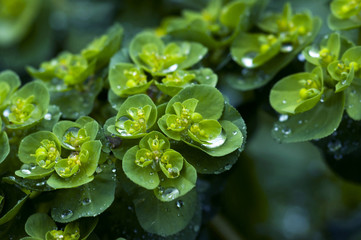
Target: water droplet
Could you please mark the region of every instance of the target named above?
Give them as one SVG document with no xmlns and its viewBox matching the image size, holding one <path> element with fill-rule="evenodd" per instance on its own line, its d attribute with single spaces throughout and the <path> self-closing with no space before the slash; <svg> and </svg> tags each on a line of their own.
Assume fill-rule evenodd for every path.
<svg viewBox="0 0 361 240">
<path fill-rule="evenodd" d="M 299 53 L 297 57 L 300 62 L 304 62 L 305 60 L 305 58 L 303 54 L 301 52 L 300 55 Z"/>
<path fill-rule="evenodd" d="M 176 203 L 177 208 L 180 208 L 184 206 L 184 202 L 182 200 L 178 200 Z"/>
<path fill-rule="evenodd" d="M 116 168 L 113 168 L 112 171 L 114 173 L 116 173 Z"/>
<path fill-rule="evenodd" d="M 9 117 L 10 113 L 10 108 L 9 110 L 8 108 L 3 111 L 3 116 L 7 118 Z"/>
<path fill-rule="evenodd" d="M 314 49 L 310 49 L 308 52 L 309 55 L 314 58 L 319 58 L 320 56 L 318 51 Z"/>
<path fill-rule="evenodd" d="M 223 168 L 228 171 L 229 170 L 232 168 L 232 165 L 230 164 L 227 165 Z"/>
<path fill-rule="evenodd" d="M 201 145 L 207 148 L 215 148 L 220 146 L 223 145 L 226 140 L 226 137 L 222 130 L 222 133 L 216 137 L 216 138 L 212 140 L 207 142 L 206 144 L 203 144 Z"/>
<path fill-rule="evenodd" d="M 149 175 L 152 175 L 150 176 L 154 175 L 154 172 L 150 172 Z"/>
<path fill-rule="evenodd" d="M 22 173 L 27 175 L 32 173 L 31 172 L 29 169 L 22 169 L 21 171 Z"/>
<path fill-rule="evenodd" d="M 98 166 L 96 169 L 96 173 L 98 174 L 102 172 L 103 171 L 101 167 Z"/>
<path fill-rule="evenodd" d="M 290 132 L 292 132 L 290 128 L 289 128 L 286 127 L 282 129 L 282 133 L 285 135 L 288 135 L 292 133 Z"/>
<path fill-rule="evenodd" d="M 287 53 L 292 51 L 293 50 L 293 46 L 292 43 L 286 43 L 288 42 L 284 43 L 283 43 L 280 50 L 282 52 L 287 52 Z"/>
<path fill-rule="evenodd" d="M 71 127 L 64 133 L 63 138 L 63 144 L 67 147 L 72 150 L 75 150 L 76 148 L 70 144 L 65 142 L 66 138 L 66 136 L 70 133 L 71 133 L 76 137 L 78 136 L 79 128 L 75 127 Z"/>
<path fill-rule="evenodd" d="M 36 186 L 41 187 L 39 186 L 44 186 L 46 182 L 44 181 L 40 182 L 39 182 L 35 184 Z"/>
<path fill-rule="evenodd" d="M 275 126 L 274 124 L 273 130 L 276 132 L 280 131 L 279 130 L 279 126 L 276 124 Z"/>
<path fill-rule="evenodd" d="M 85 198 L 81 201 L 82 205 L 86 206 L 84 205 L 88 205 L 92 202 L 91 199 L 87 198 Z"/>
<path fill-rule="evenodd" d="M 241 61 L 245 67 L 250 68 L 254 67 L 253 66 L 253 59 L 259 54 L 256 52 L 250 52 L 246 54 L 244 54 L 246 55 L 241 58 Z"/>
<path fill-rule="evenodd" d="M 356 93 L 356 90 L 354 88 L 350 93 L 353 95 L 357 94 Z"/>
<path fill-rule="evenodd" d="M 340 83 L 343 85 L 347 84 L 346 83 L 346 80 L 344 80 Z"/>
<path fill-rule="evenodd" d="M 341 154 L 335 154 L 334 157 L 335 160 L 341 160 L 343 157 L 343 155 Z"/>
<path fill-rule="evenodd" d="M 73 215 L 73 214 L 72 210 L 64 210 L 61 215 L 61 217 L 60 215 L 61 219 L 66 220 L 72 217 Z"/>
<path fill-rule="evenodd" d="M 284 122 L 288 120 L 288 115 L 286 114 L 282 114 L 279 116 L 279 120 L 280 122 Z"/>
<path fill-rule="evenodd" d="M 285 100 L 283 100 L 282 103 L 285 104 L 288 102 Z"/>
<path fill-rule="evenodd" d="M 298 124 L 302 124 L 303 122 L 304 121 L 300 120 L 299 119 Z"/>
<path fill-rule="evenodd" d="M 194 225 L 193 229 L 196 233 L 197 232 L 200 230 L 200 226 L 198 225 Z"/>
<path fill-rule="evenodd" d="M 50 113 L 46 113 L 44 117 L 45 120 L 51 120 L 52 119 L 52 115 Z"/>
<path fill-rule="evenodd" d="M 15 177 L 13 176 L 9 176 L 9 179 L 13 181 L 15 180 Z"/>
<path fill-rule="evenodd" d="M 342 148 L 342 145 L 340 141 L 338 140 L 334 140 L 336 141 L 330 141 L 327 146 L 328 146 L 329 151 L 331 152 L 335 152 Z"/>
<path fill-rule="evenodd" d="M 176 188 L 171 187 L 164 189 L 160 189 L 161 197 L 166 200 L 173 200 L 178 197 L 180 193 L 178 189 Z M 160 188 L 162 188 L 161 186 Z"/>
<path fill-rule="evenodd" d="M 233 131 L 232 133 L 233 135 L 237 135 L 239 133 L 237 131 Z"/>
<path fill-rule="evenodd" d="M 171 66 L 166 70 L 163 72 L 173 72 L 177 70 L 178 66 L 178 64 L 175 64 Z"/>
</svg>

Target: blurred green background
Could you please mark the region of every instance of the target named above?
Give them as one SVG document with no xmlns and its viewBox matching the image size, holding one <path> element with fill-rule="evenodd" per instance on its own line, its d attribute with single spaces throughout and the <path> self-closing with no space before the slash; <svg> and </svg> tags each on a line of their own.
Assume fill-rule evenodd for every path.
<svg viewBox="0 0 361 240">
<path fill-rule="evenodd" d="M 269 110 L 268 97 L 270 84 L 263 89 L 253 92 L 241 93 L 234 90 L 220 79 L 219 87 L 242 114 L 249 129 L 249 134 L 246 149 L 235 166 L 229 171 L 218 176 L 201 176 L 199 184 L 203 191 L 202 199 L 203 221 L 198 239 L 264 239 L 321 240 L 325 239 L 336 240 L 354 240 L 361 239 L 361 189 L 360 185 L 346 181 L 329 169 L 324 158 L 326 150 L 319 150 L 313 143 L 279 144 L 273 140 L 270 133 L 276 116 Z M 31 80 L 24 68 L 29 65 L 36 67 L 42 62 L 56 56 L 61 51 L 77 52 L 96 36 L 102 34 L 113 22 L 118 22 L 125 28 L 124 43 L 125 46 L 135 34 L 144 29 L 157 27 L 163 17 L 177 15 L 185 8 L 200 9 L 206 4 L 207 0 L 107 0 L 103 1 L 79 0 L 27 0 L 35 5 L 24 27 L 19 27 L 18 32 L 11 32 L 4 17 L 0 14 L 0 37 L 9 34 L 14 34 L 13 41 L 0 41 L 0 71 L 7 69 L 15 70 L 24 82 Z M 330 0 L 291 0 L 292 7 L 297 11 L 308 9 L 322 18 L 323 24 L 318 39 L 330 32 L 326 24 Z M 297 71 L 302 71 L 303 63 L 296 60 L 278 75 L 275 80 Z M 267 10 L 280 11 L 287 0 L 269 0 Z M 354 30 L 342 33 L 352 38 L 357 37 Z M 347 163 L 348 159 L 345 157 L 339 160 Z M 0 6 L 6 1 L 0 1 Z"/>
</svg>

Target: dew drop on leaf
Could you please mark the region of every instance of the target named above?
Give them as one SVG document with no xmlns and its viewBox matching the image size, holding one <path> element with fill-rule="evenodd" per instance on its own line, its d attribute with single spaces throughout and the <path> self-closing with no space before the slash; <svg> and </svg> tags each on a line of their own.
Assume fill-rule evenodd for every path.
<svg viewBox="0 0 361 240">
<path fill-rule="evenodd" d="M 46 113 L 44 116 L 44 119 L 47 120 L 51 120 L 52 119 L 52 115 L 50 113 Z"/>
<path fill-rule="evenodd" d="M 221 134 L 216 137 L 216 138 L 212 140 L 207 142 L 206 144 L 202 144 L 202 146 L 209 148 L 215 148 L 220 146 L 223 145 L 226 140 L 226 137 L 224 133 L 222 132 Z"/>
<path fill-rule="evenodd" d="M 288 115 L 286 114 L 282 114 L 279 116 L 279 120 L 280 122 L 284 122 L 288 120 Z"/>
<path fill-rule="evenodd" d="M 177 188 L 169 187 L 171 188 L 167 188 L 162 191 L 161 197 L 165 200 L 173 200 L 178 197 L 180 193 L 178 189 Z"/>
<path fill-rule="evenodd" d="M 20 171 L 24 174 L 28 174 L 26 175 L 31 174 L 31 171 L 28 169 L 23 169 Z"/>
<path fill-rule="evenodd" d="M 44 181 L 36 183 L 36 186 L 41 187 L 39 186 L 44 186 L 46 182 Z"/>
<path fill-rule="evenodd" d="M 255 52 L 250 52 L 246 54 L 245 54 L 244 58 L 243 56 L 241 60 L 245 67 L 246 66 L 248 68 L 254 67 L 252 66 L 254 65 L 253 62 L 254 57 L 259 53 Z"/>
<path fill-rule="evenodd" d="M 98 174 L 102 172 L 102 168 L 98 166 L 96 169 L 96 173 Z"/>
<path fill-rule="evenodd" d="M 182 200 L 178 200 L 176 203 L 177 208 L 180 208 L 184 206 L 184 202 Z"/>
<path fill-rule="evenodd" d="M 81 201 L 82 205 L 84 205 L 85 206 L 90 204 L 91 203 L 91 199 L 87 198 L 85 198 Z"/>
<path fill-rule="evenodd" d="M 293 50 L 293 46 L 292 43 L 283 43 L 281 47 L 281 52 L 291 52 Z"/>
<path fill-rule="evenodd" d="M 72 210 L 64 210 L 61 215 L 61 217 L 60 215 L 61 219 L 66 220 L 72 217 L 73 215 L 73 214 Z"/>
<path fill-rule="evenodd" d="M 319 58 L 320 56 L 318 51 L 313 49 L 310 49 L 308 53 L 311 57 L 315 58 Z"/>
</svg>

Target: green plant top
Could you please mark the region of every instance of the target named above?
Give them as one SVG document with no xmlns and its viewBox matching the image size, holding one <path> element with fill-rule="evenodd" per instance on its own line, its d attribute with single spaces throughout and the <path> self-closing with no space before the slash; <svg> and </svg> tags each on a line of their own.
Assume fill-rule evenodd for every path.
<svg viewBox="0 0 361 240">
<path fill-rule="evenodd" d="M 65 121 L 60 121 L 53 127 L 53 132 L 47 131 L 41 131 L 30 134 L 21 141 L 19 149 L 19 158 L 24 163 L 20 170 L 14 172 L 17 176 L 30 179 L 42 179 L 51 175 L 47 182 L 48 185 L 56 189 L 61 188 L 71 188 L 85 184 L 93 180 L 93 175 L 98 165 L 102 145 L 99 140 L 95 140 L 99 126 L 95 121 L 88 117 L 82 117 L 75 122 Z"/>
<path fill-rule="evenodd" d="M 280 113 L 290 115 L 290 119 L 275 126 L 274 135 L 282 141 L 288 142 L 299 141 L 303 141 L 325 137 L 333 133 L 340 123 L 345 108 L 351 118 L 357 121 L 361 119 L 361 102 L 359 101 L 360 81 L 361 47 L 357 46 L 344 39 L 340 38 L 339 34 L 333 33 L 322 40 L 319 48 L 309 47 L 304 50 L 304 54 L 307 61 L 306 69 L 314 69 L 310 72 L 298 73 L 286 77 L 282 79 L 273 86 L 270 96 L 270 102 L 273 108 Z M 307 127 L 306 131 L 300 130 Z"/>
<path fill-rule="evenodd" d="M 328 19 L 328 23 L 329 27 L 333 30 L 344 30 L 348 29 L 357 28 L 361 26 L 361 20 L 360 16 L 361 8 L 361 1 L 357 0 L 333 0 L 330 5 L 331 13 Z"/>
<path fill-rule="evenodd" d="M 255 33 L 241 32 L 236 37 L 231 46 L 231 52 L 233 60 L 239 64 L 243 69 L 241 76 L 230 76 L 229 80 L 232 86 L 241 90 L 248 90 L 257 88 L 266 84 L 301 51 L 315 38 L 321 25 L 321 20 L 317 17 L 313 17 L 311 13 L 307 11 L 297 13 L 293 13 L 290 3 L 285 3 L 282 13 L 273 13 L 265 14 L 260 21 L 257 22 L 257 27 L 261 30 Z"/>
<path fill-rule="evenodd" d="M 253 7 L 257 1 L 255 0 L 248 1 L 242 0 L 230 1 L 227 3 L 221 0 L 211 0 L 205 8 L 199 11 L 187 10 L 182 10 L 182 17 L 175 17 L 165 18 L 158 29 L 156 29 L 156 33 L 159 35 L 169 34 L 175 37 L 199 42 L 212 49 L 230 44 L 238 32 L 249 29 L 250 22 L 250 16 Z"/>
</svg>

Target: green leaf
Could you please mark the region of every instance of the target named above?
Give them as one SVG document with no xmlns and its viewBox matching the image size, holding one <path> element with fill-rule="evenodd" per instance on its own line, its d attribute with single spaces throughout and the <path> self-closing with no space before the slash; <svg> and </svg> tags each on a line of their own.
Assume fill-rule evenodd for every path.
<svg viewBox="0 0 361 240">
<path fill-rule="evenodd" d="M 76 150 L 80 149 L 81 145 L 86 141 L 94 140 L 96 138 L 99 128 L 98 123 L 93 119 L 89 117 L 84 117 L 79 118 L 76 122 L 68 121 L 61 121 L 56 124 L 53 128 L 54 133 L 60 141 L 62 146 L 63 147 L 70 150 Z M 68 138 L 65 136 L 72 136 L 71 141 L 73 145 L 69 142 L 65 142 Z"/>
<path fill-rule="evenodd" d="M 21 82 L 18 76 L 15 72 L 8 70 L 0 72 L 0 83 L 2 87 L 0 91 L 0 109 L 3 109 L 8 103 L 9 105 L 9 99 L 12 94 L 16 91 L 21 84 Z"/>
<path fill-rule="evenodd" d="M 188 75 L 194 74 L 195 76 L 196 77 L 189 82 L 187 82 L 182 85 L 178 85 L 178 83 L 173 85 L 157 82 L 159 81 L 154 81 L 157 88 L 167 95 L 172 96 L 176 95 L 179 91 L 186 87 L 196 83 L 201 84 L 209 85 L 215 87 L 217 83 L 218 78 L 217 76 L 211 69 L 207 68 L 203 68 L 198 70 L 182 71 Z"/>
<path fill-rule="evenodd" d="M 326 92 L 324 102 L 319 102 L 315 107 L 308 111 L 289 117 L 288 121 L 276 123 L 272 131 L 273 137 L 277 140 L 285 143 L 307 141 L 325 137 L 333 133 L 338 127 L 341 121 L 343 113 L 345 101 L 345 97 L 343 92 L 334 94 L 330 89 L 329 92 Z"/>
<path fill-rule="evenodd" d="M 24 163 L 20 170 L 15 171 L 15 175 L 26 179 L 40 179 L 45 177 L 51 174 L 54 170 L 54 168 L 52 168 L 46 169 L 39 166 L 29 167 L 29 165 Z"/>
<path fill-rule="evenodd" d="M 187 194 L 172 201 L 168 202 L 162 202 L 157 199 L 152 191 L 143 190 L 139 193 L 138 197 L 133 200 L 135 207 L 135 211 L 139 222 L 143 229 L 150 233 L 154 233 L 161 236 L 165 237 L 176 233 L 180 231 L 186 227 L 191 220 L 196 210 L 197 204 L 197 194 L 195 190 L 191 191 Z M 152 216 L 151 218 L 148 216 Z"/>
<path fill-rule="evenodd" d="M 351 67 L 350 71 L 346 78 L 338 82 L 335 87 L 335 93 L 341 92 L 342 91 L 349 87 L 354 79 L 355 75 L 355 71 L 354 67 Z"/>
<path fill-rule="evenodd" d="M 144 45 L 149 44 L 149 43 L 154 44 L 158 51 L 163 51 L 164 47 L 164 45 L 161 39 L 157 37 L 153 34 L 149 32 L 144 32 L 136 35 L 131 42 L 129 48 L 129 53 L 130 57 L 136 65 L 140 66 L 144 66 L 144 64 L 140 57 L 139 58 L 139 53 L 141 53 Z"/>
<path fill-rule="evenodd" d="M 111 205 L 114 200 L 115 188 L 116 187 L 115 180 L 115 173 L 111 170 L 115 168 L 113 165 L 103 165 L 100 173 L 96 175 L 93 181 L 80 187 L 70 189 L 58 190 L 56 196 L 52 205 L 51 214 L 52 217 L 55 221 L 63 223 L 71 222 L 83 217 L 94 217 L 102 213 Z M 83 232 L 80 232 L 83 240 L 84 238 Z"/>
<path fill-rule="evenodd" d="M 126 99 L 126 97 L 120 97 L 114 93 L 111 89 L 109 89 L 108 94 L 108 102 L 111 104 L 112 108 L 118 111 Z"/>
<path fill-rule="evenodd" d="M 241 32 L 236 38 L 231 47 L 231 52 L 233 60 L 245 68 L 256 68 L 264 64 L 274 57 L 278 54 L 281 48 L 281 43 L 280 39 L 271 34 L 271 35 L 262 34 L 256 33 L 245 33 Z"/>
<path fill-rule="evenodd" d="M 157 139 L 161 142 L 162 141 L 163 141 L 163 145 L 161 146 L 161 150 L 165 150 L 170 148 L 170 144 L 167 138 L 161 133 L 157 131 L 153 131 L 149 133 L 140 140 L 139 145 L 140 148 L 145 148 L 151 150 L 152 150 L 152 146 L 150 145 L 152 140 Z"/>
<path fill-rule="evenodd" d="M 28 99 L 32 99 L 30 104 L 33 106 L 33 110 L 28 113 L 29 114 L 27 118 L 20 117 L 19 122 L 11 122 L 10 118 L 12 115 L 17 116 L 15 112 L 14 114 L 9 108 L 9 114 L 7 118 L 5 118 L 7 124 L 7 128 L 12 129 L 21 129 L 33 126 L 42 120 L 44 116 L 48 111 L 49 101 L 50 98 L 49 93 L 46 87 L 42 82 L 38 81 L 34 81 L 26 84 L 20 89 L 15 92 L 10 98 L 10 100 L 14 106 L 18 109 L 18 107 L 13 104 L 19 99 L 25 100 Z M 25 109 L 19 109 L 23 114 Z"/>
<path fill-rule="evenodd" d="M 54 172 L 48 180 L 47 179 L 47 184 L 51 187 L 55 189 L 72 188 L 74 188 L 88 183 L 94 180 L 94 176 L 87 176 L 85 171 L 80 171 L 77 174 L 72 176 L 65 179 L 59 176 L 55 173 Z"/>
<path fill-rule="evenodd" d="M 51 132 L 47 131 L 40 131 L 31 134 L 25 137 L 20 143 L 18 155 L 20 160 L 24 163 L 29 164 L 33 163 L 35 164 L 37 163 L 35 154 L 37 149 L 43 146 L 41 142 L 44 140 L 48 140 L 54 142 L 56 147 L 60 154 L 61 150 L 60 143 L 56 135 Z"/>
<path fill-rule="evenodd" d="M 48 110 L 48 111 L 44 116 L 44 117 L 41 122 L 33 127 L 34 128 L 29 129 L 29 132 L 44 131 L 50 131 L 52 130 L 54 125 L 58 122 L 62 113 L 60 111 L 59 107 L 55 105 L 49 105 Z"/>
<path fill-rule="evenodd" d="M 346 30 L 360 27 L 361 25 L 361 21 L 359 21 L 352 19 L 339 19 L 335 17 L 336 16 L 330 14 L 327 20 L 328 25 L 330 29 L 334 31 L 339 30 Z"/>
<path fill-rule="evenodd" d="M 170 138 L 179 141 L 181 140 L 181 132 L 179 132 L 173 131 L 168 129 L 167 119 L 170 119 L 168 118 L 173 116 L 170 114 L 165 114 L 165 115 L 161 117 L 158 121 L 158 125 L 162 132 L 168 136 Z"/>
<path fill-rule="evenodd" d="M 137 66 L 133 64 L 127 63 L 117 63 L 110 69 L 109 74 L 109 81 L 111 89 L 115 94 L 121 97 L 125 97 L 130 95 L 134 95 L 140 93 L 145 93 L 152 83 L 152 81 L 147 81 L 147 77 L 141 69 L 137 68 Z"/>
<path fill-rule="evenodd" d="M 46 184 L 46 179 L 27 179 L 20 177 L 12 176 L 8 176 L 10 177 L 4 177 L 2 181 L 11 184 L 13 184 L 21 188 L 24 188 L 33 191 L 42 192 L 49 191 L 53 191 L 54 189 L 50 187 Z"/>
<path fill-rule="evenodd" d="M 44 239 L 47 232 L 53 230 L 57 228 L 56 225 L 52 219 L 47 214 L 43 213 L 35 213 L 28 218 L 25 224 L 25 230 L 28 235 L 35 238 Z"/>
<path fill-rule="evenodd" d="M 224 106 L 224 99 L 222 93 L 215 88 L 210 86 L 204 85 L 196 85 L 187 87 L 182 90 L 169 101 L 166 109 L 166 113 L 174 113 L 173 105 L 177 102 L 183 102 L 188 99 L 193 98 L 199 101 L 195 110 L 195 112 L 200 113 L 204 119 L 219 119 L 222 113 Z"/>
<path fill-rule="evenodd" d="M 157 172 L 153 170 L 151 166 L 149 165 L 145 167 L 141 167 L 139 166 L 135 163 L 137 150 L 141 149 L 137 146 L 130 148 L 125 154 L 122 162 L 122 166 L 127 177 L 135 183 L 147 189 L 154 189 L 158 186 L 160 181 Z"/>
<path fill-rule="evenodd" d="M 304 47 L 311 43 L 317 35 L 318 32 L 321 26 L 321 21 L 318 17 L 314 17 L 312 21 L 313 25 L 311 34 L 304 37 L 302 43 L 292 47 L 292 52 L 282 52 L 273 58 L 265 64 L 257 68 L 253 69 L 249 69 L 245 68 L 239 71 L 232 73 L 226 74 L 226 79 L 233 88 L 240 90 L 250 90 L 258 88 L 266 84 L 282 69 L 289 63 L 291 62 L 298 53 L 304 49 Z"/>
<path fill-rule="evenodd" d="M 127 98 L 121 106 L 118 111 L 114 125 L 108 126 L 107 130 L 113 134 L 122 138 L 128 138 L 130 139 L 139 138 L 145 135 L 147 130 L 153 126 L 157 119 L 157 109 L 155 105 L 151 99 L 147 95 L 143 94 L 139 94 Z M 129 132 L 130 130 L 134 130 L 134 133 Z M 138 124 L 139 128 L 135 127 L 136 124 Z M 141 108 L 142 112 L 139 112 Z M 134 128 L 132 127 L 134 123 Z M 145 124 L 145 126 L 142 125 Z"/>
<path fill-rule="evenodd" d="M 121 43 L 123 35 L 123 28 L 117 23 L 110 27 L 104 35 L 93 40 L 86 48 L 81 51 L 81 54 L 90 62 L 96 59 L 96 69 L 99 69 L 105 66 L 109 61 L 112 56 L 119 50 Z"/>
<path fill-rule="evenodd" d="M 131 58 L 136 65 L 140 66 L 149 72 L 156 75 L 163 75 L 176 70 L 189 68 L 201 60 L 207 52 L 207 49 L 198 43 L 188 42 L 179 42 L 171 43 L 165 46 L 161 39 L 149 32 L 144 32 L 135 36 L 130 45 L 129 53 Z M 168 56 L 165 58 L 156 57 L 154 61 L 150 58 L 154 56 Z M 143 54 L 148 54 L 147 56 Z"/>
<path fill-rule="evenodd" d="M 28 195 L 27 195 L 18 201 L 16 203 L 10 210 L 0 217 L 0 225 L 2 225 L 8 222 L 15 217 L 20 210 L 23 204 L 24 204 L 28 197 Z"/>
<path fill-rule="evenodd" d="M 51 91 L 51 104 L 58 105 L 62 113 L 63 118 L 75 120 L 81 116 L 89 115 L 93 108 L 95 99 L 100 92 L 103 86 L 103 80 L 100 78 L 92 78 L 89 82 L 85 91 L 80 91 L 73 89 L 67 91 L 61 92 L 55 91 Z M 70 98 L 73 101 L 69 101 Z"/>
<path fill-rule="evenodd" d="M 252 0 L 248 2 L 237 1 L 231 2 L 224 6 L 221 11 L 219 18 L 219 21 L 224 25 L 229 28 L 233 29 L 237 27 L 240 21 L 244 21 L 244 19 L 249 12 L 248 10 L 248 6 L 254 3 L 253 2 Z"/>
<path fill-rule="evenodd" d="M 341 39 L 339 33 L 333 33 L 329 35 L 326 35 L 320 44 L 320 49 L 318 50 L 311 46 L 305 48 L 302 52 L 308 62 L 312 63 L 314 65 L 320 65 L 324 67 L 327 67 L 327 65 L 335 60 L 337 60 L 340 54 L 341 46 L 341 40 L 345 41 L 343 40 L 345 39 Z"/>
<path fill-rule="evenodd" d="M 197 145 L 191 144 L 186 141 L 185 142 L 190 145 L 198 148 L 210 155 L 215 157 L 219 157 L 224 156 L 231 153 L 236 150 L 241 148 L 243 145 L 244 138 L 239 128 L 231 122 L 223 120 L 224 121 L 220 121 L 223 129 L 222 133 L 218 137 L 211 141 L 208 142 L 211 144 L 207 144 Z"/>
<path fill-rule="evenodd" d="M 8 138 L 6 132 L 0 132 L 0 164 L 5 160 L 10 151 L 10 147 Z M 1 122 L 0 125 L 1 127 Z"/>
<path fill-rule="evenodd" d="M 307 111 L 311 109 L 318 103 L 321 98 L 324 89 L 323 84 L 323 75 L 321 67 L 316 67 L 312 73 L 305 72 L 301 73 L 296 73 L 283 78 L 276 83 L 273 87 L 270 94 L 270 104 L 277 112 L 285 114 L 296 114 L 301 113 Z"/>
<path fill-rule="evenodd" d="M 169 178 L 161 174 L 161 179 L 160 183 L 157 188 L 154 189 L 154 193 L 157 198 L 161 201 L 168 202 L 178 198 L 186 194 L 194 188 L 196 183 L 197 177 L 197 173 L 194 167 L 184 160 L 184 164 L 179 176 L 175 178 Z"/>
<path fill-rule="evenodd" d="M 345 106 L 347 114 L 354 120 L 357 121 L 361 120 L 361 79 L 357 78 L 356 77 L 350 87 L 345 90 L 345 97 L 346 99 Z"/>
<path fill-rule="evenodd" d="M 116 64 L 121 63 L 130 63 L 131 61 L 131 60 L 128 53 L 128 48 L 122 47 L 118 52 L 114 54 L 110 61 L 109 65 L 109 69 L 112 69 Z"/>
</svg>

